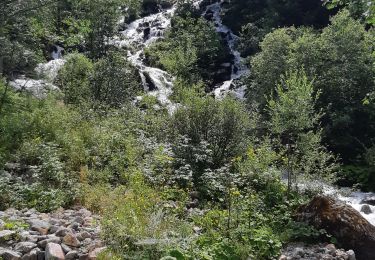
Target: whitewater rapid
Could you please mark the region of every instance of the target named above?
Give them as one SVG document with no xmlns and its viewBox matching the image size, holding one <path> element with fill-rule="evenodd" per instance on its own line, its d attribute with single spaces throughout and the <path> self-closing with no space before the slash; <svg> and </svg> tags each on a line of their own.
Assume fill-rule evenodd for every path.
<svg viewBox="0 0 375 260">
<path fill-rule="evenodd" d="M 217 2 L 207 6 L 206 11 L 203 13 L 204 17 L 208 13 L 212 13 L 212 17 L 216 31 L 222 35 L 225 35 L 225 39 L 228 44 L 229 49 L 231 54 L 234 58 L 234 62 L 232 65 L 232 70 L 230 80 L 225 81 L 220 85 L 216 87 L 214 91 L 215 97 L 219 99 L 229 94 L 233 95 L 239 99 L 243 100 L 245 97 L 246 86 L 243 85 L 237 88 L 232 88 L 233 86 L 234 80 L 238 79 L 246 75 L 250 72 L 249 68 L 245 64 L 244 59 L 241 57 L 240 52 L 236 49 L 236 45 L 239 39 L 239 37 L 233 33 L 233 31 L 223 24 L 221 16 L 221 12 L 222 8 L 221 5 L 223 1 Z"/>
</svg>

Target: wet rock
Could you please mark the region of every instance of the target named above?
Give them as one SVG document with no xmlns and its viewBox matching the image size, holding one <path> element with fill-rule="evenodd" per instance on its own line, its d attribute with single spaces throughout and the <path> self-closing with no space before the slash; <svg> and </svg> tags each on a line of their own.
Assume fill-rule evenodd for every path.
<svg viewBox="0 0 375 260">
<path fill-rule="evenodd" d="M 33 249 L 37 247 L 37 244 L 30 242 L 21 242 L 17 244 L 16 245 L 14 249 L 17 251 L 23 253 L 21 254 L 25 254 L 29 252 Z"/>
<path fill-rule="evenodd" d="M 349 250 L 346 252 L 348 256 L 348 260 L 356 260 L 356 256 L 353 250 Z"/>
<path fill-rule="evenodd" d="M 372 212 L 372 211 L 369 205 L 366 204 L 362 206 L 360 211 L 366 214 L 371 214 Z"/>
<path fill-rule="evenodd" d="M 356 253 L 357 259 L 362 260 L 372 259 L 375 254 L 375 227 L 371 225 L 368 221 L 361 216 L 362 215 L 349 205 L 330 197 L 324 196 L 317 196 L 309 203 L 302 206 L 297 210 L 296 219 L 299 221 L 304 221 L 312 225 L 318 229 L 324 229 L 338 240 L 338 242 L 348 249 L 353 249 Z"/>
<path fill-rule="evenodd" d="M 360 202 L 360 204 L 366 204 L 370 205 L 375 206 L 375 196 L 369 196 L 367 197 Z"/>
<path fill-rule="evenodd" d="M 45 259 L 48 260 L 64 260 L 65 258 L 65 256 L 61 247 L 59 244 L 52 243 L 48 243 L 46 247 L 45 255 Z"/>
</svg>

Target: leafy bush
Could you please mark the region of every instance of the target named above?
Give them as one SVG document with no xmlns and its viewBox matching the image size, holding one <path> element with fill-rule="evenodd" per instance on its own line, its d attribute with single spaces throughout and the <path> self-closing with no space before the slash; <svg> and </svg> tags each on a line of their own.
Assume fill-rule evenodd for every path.
<svg viewBox="0 0 375 260">
<path fill-rule="evenodd" d="M 92 97 L 94 101 L 101 105 L 106 105 L 114 107 L 120 107 L 126 102 L 131 100 L 141 89 L 141 83 L 139 75 L 135 68 L 130 65 L 120 53 L 111 52 L 106 56 L 95 63 L 90 85 Z"/>
<path fill-rule="evenodd" d="M 198 97 L 194 97 L 183 107 L 177 110 L 173 117 L 172 125 L 175 138 L 173 151 L 175 155 L 177 169 L 181 167 L 191 167 L 193 174 L 193 179 L 195 184 L 199 184 L 199 179 L 203 172 L 209 168 L 216 169 L 223 166 L 233 158 L 238 155 L 246 149 L 247 141 L 247 131 L 251 128 L 250 120 L 245 108 L 238 102 L 229 98 L 219 101 L 209 97 L 202 98 Z"/>
<path fill-rule="evenodd" d="M 90 100 L 91 95 L 90 86 L 90 77 L 93 72 L 93 65 L 91 61 L 81 54 L 72 54 L 67 57 L 67 61 L 59 72 L 57 80 L 58 85 L 64 93 L 64 102 L 68 104 L 79 104 L 83 101 Z"/>
</svg>

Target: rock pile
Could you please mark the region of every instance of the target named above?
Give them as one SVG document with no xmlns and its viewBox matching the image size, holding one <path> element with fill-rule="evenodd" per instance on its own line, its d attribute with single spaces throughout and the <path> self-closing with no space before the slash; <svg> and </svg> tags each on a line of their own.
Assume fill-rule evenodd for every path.
<svg viewBox="0 0 375 260">
<path fill-rule="evenodd" d="M 284 250 L 279 260 L 299 260 L 297 259 L 306 260 L 323 260 L 321 259 L 328 260 L 356 260 L 355 254 L 353 250 L 346 251 L 342 249 L 338 249 L 332 244 L 308 245 L 301 243 L 297 243 L 293 244 L 289 244 Z"/>
<path fill-rule="evenodd" d="M 103 244 L 99 237 L 99 233 L 100 229 L 98 225 L 100 218 L 84 208 L 73 210 L 59 210 L 51 214 L 40 213 L 33 209 L 18 211 L 20 210 L 9 209 L 4 212 L 0 212 L 0 259 L 7 260 L 44 260 L 52 260 L 74 259 L 87 260 L 96 259 L 99 253 L 105 249 Z"/>
</svg>

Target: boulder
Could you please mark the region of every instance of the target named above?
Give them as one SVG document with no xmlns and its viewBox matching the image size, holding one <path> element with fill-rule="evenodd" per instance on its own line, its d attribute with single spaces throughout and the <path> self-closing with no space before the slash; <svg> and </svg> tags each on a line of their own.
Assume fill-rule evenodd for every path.
<svg viewBox="0 0 375 260">
<path fill-rule="evenodd" d="M 24 260 L 38 260 L 38 254 L 42 251 L 38 248 L 36 248 L 32 250 L 28 253 L 24 255 L 23 255 L 21 259 Z"/>
<path fill-rule="evenodd" d="M 31 219 L 33 220 L 29 220 L 28 223 L 31 227 L 31 230 L 37 231 L 41 234 L 43 235 L 47 235 L 50 227 L 51 225 L 46 221 L 41 220 L 37 219 Z"/>
<path fill-rule="evenodd" d="M 59 237 L 63 237 L 70 232 L 70 230 L 64 227 L 60 227 L 55 233 L 55 235 Z"/>
<path fill-rule="evenodd" d="M 17 252 L 10 250 L 2 248 L 0 248 L 0 259 L 7 260 L 17 260 L 21 259 L 21 255 Z"/>
<path fill-rule="evenodd" d="M 66 259 L 69 260 L 77 259 L 78 256 L 78 252 L 76 251 L 71 251 L 66 254 Z"/>
<path fill-rule="evenodd" d="M 366 204 L 361 207 L 361 212 L 365 213 L 366 214 L 371 214 L 372 212 L 372 211 L 369 205 Z"/>
<path fill-rule="evenodd" d="M 52 243 L 48 243 L 46 247 L 45 255 L 45 259 L 48 260 L 64 260 L 65 258 L 65 256 L 61 247 L 59 244 Z"/>
<path fill-rule="evenodd" d="M 370 205 L 375 206 L 375 196 L 367 196 L 367 197 L 363 199 L 360 203 L 361 204 L 366 204 Z"/>
<path fill-rule="evenodd" d="M 70 246 L 74 247 L 78 247 L 80 246 L 80 242 L 74 234 L 70 233 L 68 233 L 65 237 L 64 235 L 63 242 L 64 244 Z"/>
<path fill-rule="evenodd" d="M 16 244 L 14 249 L 17 251 L 23 253 L 21 254 L 25 254 L 29 252 L 33 249 L 37 247 L 37 244 L 30 242 L 21 242 Z"/>
<path fill-rule="evenodd" d="M 361 214 L 352 207 L 343 202 L 335 200 L 336 199 L 326 196 L 316 196 L 312 201 L 305 205 L 299 207 L 295 216 L 296 220 L 306 222 L 318 229 L 324 229 L 338 240 L 339 243 L 347 249 L 353 249 L 356 254 L 357 259 L 362 260 L 373 259 L 375 252 L 375 227 L 368 222 Z"/>
</svg>

